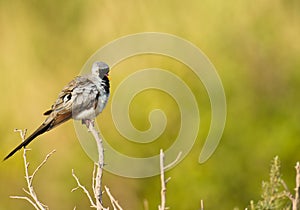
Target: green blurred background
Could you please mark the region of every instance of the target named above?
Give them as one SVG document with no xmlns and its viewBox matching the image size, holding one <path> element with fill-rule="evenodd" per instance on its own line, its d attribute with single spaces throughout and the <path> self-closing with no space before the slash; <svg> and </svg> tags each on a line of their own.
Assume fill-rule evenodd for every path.
<svg viewBox="0 0 300 210">
<path fill-rule="evenodd" d="M 51 106 L 63 86 L 78 73 L 85 62 L 98 48 L 119 37 L 138 32 L 153 31 L 170 33 L 191 41 L 207 55 L 215 66 L 222 80 L 226 93 L 228 109 L 227 123 L 221 143 L 212 157 L 203 165 L 198 164 L 197 160 L 209 128 L 210 118 L 210 104 L 204 89 L 184 65 L 172 59 L 153 55 L 138 56 L 125 60 L 112 69 L 111 76 L 112 93 L 123 78 L 140 69 L 154 66 L 168 69 L 178 74 L 188 83 L 195 94 L 201 113 L 201 126 L 197 141 L 189 155 L 177 166 L 165 175 L 173 177 L 168 185 L 167 198 L 167 205 L 174 209 L 199 209 L 202 198 L 206 209 L 221 209 L 246 208 L 250 199 L 259 200 L 261 181 L 268 178 L 269 162 L 275 155 L 279 155 L 282 162 L 282 173 L 291 190 L 294 185 L 294 164 L 300 160 L 299 92 L 300 86 L 300 1 L 295 0 L 215 1 L 139 1 L 135 0 L 123 1 L 77 1 L 39 0 L 17 1 L 0 0 L 0 88 L 2 96 L 0 110 L 1 158 L 20 142 L 18 134 L 13 133 L 13 128 L 28 128 L 30 133 L 45 119 L 41 114 Z M 28 156 L 33 169 L 45 155 L 55 148 L 57 152 L 40 171 L 33 183 L 41 200 L 52 209 L 89 209 L 88 200 L 81 191 L 70 192 L 76 184 L 71 175 L 72 167 L 83 182 L 90 186 L 93 164 L 81 148 L 76 136 L 72 122 L 68 122 L 32 143 Z M 121 152 L 141 157 L 156 155 L 160 148 L 168 149 L 180 125 L 178 109 L 174 100 L 164 93 L 150 90 L 141 93 L 132 102 L 130 109 L 133 124 L 141 130 L 149 128 L 148 115 L 153 108 L 160 108 L 164 110 L 169 120 L 164 135 L 156 141 L 147 145 L 140 145 L 128 142 L 117 133 L 111 119 L 109 107 L 97 118 L 104 135 L 109 136 L 113 139 L 110 143 Z M 160 185 L 159 177 L 143 179 L 131 179 L 105 173 L 104 182 L 110 189 L 124 209 L 143 209 L 144 199 L 148 201 L 150 209 L 158 209 Z M 22 188 L 25 184 L 21 152 L 11 159 L 0 164 L 0 209 L 34 209 L 25 201 L 9 199 L 9 195 L 23 194 Z"/>
</svg>

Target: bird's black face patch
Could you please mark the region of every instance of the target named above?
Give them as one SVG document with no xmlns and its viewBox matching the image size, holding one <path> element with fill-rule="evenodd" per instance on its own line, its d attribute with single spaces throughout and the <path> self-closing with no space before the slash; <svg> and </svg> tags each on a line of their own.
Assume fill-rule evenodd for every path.
<svg viewBox="0 0 300 210">
<path fill-rule="evenodd" d="M 107 74 L 105 74 L 103 78 L 104 84 L 103 86 L 106 93 L 109 93 L 110 91 L 110 84 L 109 79 Z"/>
<path fill-rule="evenodd" d="M 109 69 L 100 69 L 99 73 L 99 77 L 102 79 L 104 79 L 105 76 L 106 78 L 109 71 Z"/>
</svg>

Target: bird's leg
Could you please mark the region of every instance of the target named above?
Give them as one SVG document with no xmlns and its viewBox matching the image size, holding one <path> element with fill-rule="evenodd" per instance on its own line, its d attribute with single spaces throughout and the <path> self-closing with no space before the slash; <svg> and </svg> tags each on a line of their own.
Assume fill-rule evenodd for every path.
<svg viewBox="0 0 300 210">
<path fill-rule="evenodd" d="M 84 126 L 85 124 L 88 128 L 88 124 L 87 120 L 83 119 L 81 120 L 83 121 L 81 121 Z"/>
<path fill-rule="evenodd" d="M 94 119 L 90 120 L 91 119 L 83 119 L 82 122 L 82 124 L 86 125 L 86 126 L 89 130 L 90 124 L 93 128 L 94 127 L 94 123 L 95 123 Z"/>
</svg>

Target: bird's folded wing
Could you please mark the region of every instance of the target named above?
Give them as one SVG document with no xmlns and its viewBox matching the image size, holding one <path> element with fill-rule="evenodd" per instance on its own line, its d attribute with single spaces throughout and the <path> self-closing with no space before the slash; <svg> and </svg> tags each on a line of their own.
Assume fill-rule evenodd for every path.
<svg viewBox="0 0 300 210">
<path fill-rule="evenodd" d="M 63 122 L 65 118 L 71 118 L 73 114 L 77 114 L 84 110 L 88 110 L 92 108 L 96 108 L 98 100 L 99 92 L 96 85 L 92 81 L 85 77 L 77 77 L 72 81 L 67 85 L 66 85 L 60 93 L 56 102 L 52 105 L 51 109 L 45 112 L 44 115 L 50 115 L 46 120 L 46 122 L 48 118 L 58 118 L 56 125 L 59 121 Z"/>
</svg>

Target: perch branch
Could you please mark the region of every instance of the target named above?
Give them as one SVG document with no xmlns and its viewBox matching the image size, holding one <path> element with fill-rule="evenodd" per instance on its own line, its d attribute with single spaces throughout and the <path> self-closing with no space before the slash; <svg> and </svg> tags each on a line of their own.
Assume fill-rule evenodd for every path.
<svg viewBox="0 0 300 210">
<path fill-rule="evenodd" d="M 97 209 L 102 209 L 102 189 L 101 191 L 102 185 L 102 179 L 104 163 L 104 151 L 101 137 L 100 137 L 99 133 L 96 129 L 94 125 L 94 120 L 86 120 L 84 122 L 88 129 L 92 134 L 95 140 L 96 140 L 98 152 L 98 163 L 97 172 L 96 176 L 95 185 L 93 185 L 94 197 L 95 195 L 96 201 Z"/>
<path fill-rule="evenodd" d="M 96 187 L 96 183 L 97 173 L 96 175 L 98 165 L 96 164 L 98 163 L 94 163 L 94 165 L 92 177 L 92 189 L 95 196 L 96 194 L 96 190 L 95 185 Z"/>
<path fill-rule="evenodd" d="M 78 186 L 71 191 L 73 191 L 79 188 L 81 188 L 87 196 L 91 204 L 91 207 L 95 208 L 98 210 L 106 210 L 110 209 L 108 208 L 103 207 L 102 197 L 103 193 L 101 189 L 102 189 L 102 179 L 104 163 L 104 150 L 101 137 L 100 136 L 94 125 L 94 120 L 85 120 L 84 119 L 83 124 L 85 124 L 88 129 L 92 134 L 97 144 L 98 154 L 98 162 L 94 164 L 93 174 L 92 179 L 92 188 L 94 196 L 96 202 L 94 202 L 91 196 L 88 191 L 84 186 L 80 184 L 79 180 L 75 174 L 72 170 L 72 174 L 76 181 Z M 122 208 L 114 198 L 107 187 L 105 185 L 105 189 L 110 200 L 113 208 L 115 210 L 122 210 Z"/>
</svg>

